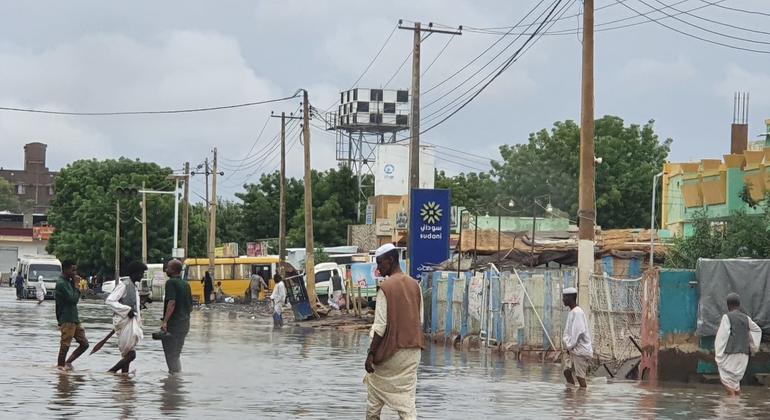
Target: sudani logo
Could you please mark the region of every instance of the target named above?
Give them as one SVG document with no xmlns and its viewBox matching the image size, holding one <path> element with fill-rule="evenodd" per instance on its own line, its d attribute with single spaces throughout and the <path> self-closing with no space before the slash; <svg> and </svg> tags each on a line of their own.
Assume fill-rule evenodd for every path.
<svg viewBox="0 0 770 420">
<path fill-rule="evenodd" d="M 433 201 L 430 201 L 423 204 L 420 210 L 420 215 L 425 223 L 436 225 L 435 224 L 439 223 L 443 215 L 443 211 L 440 206 L 440 205 Z"/>
<path fill-rule="evenodd" d="M 386 175 L 392 175 L 395 171 L 395 166 L 392 164 L 388 164 L 384 166 L 383 170 Z"/>
</svg>

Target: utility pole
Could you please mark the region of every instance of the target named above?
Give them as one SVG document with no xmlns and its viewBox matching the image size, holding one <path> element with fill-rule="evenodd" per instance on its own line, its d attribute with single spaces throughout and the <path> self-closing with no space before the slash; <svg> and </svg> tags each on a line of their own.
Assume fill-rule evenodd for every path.
<svg viewBox="0 0 770 420">
<path fill-rule="evenodd" d="M 115 227 L 116 231 L 115 254 L 115 283 L 117 286 L 120 276 L 120 198 L 116 202 L 116 223 Z"/>
<path fill-rule="evenodd" d="M 284 277 L 285 275 L 283 264 L 286 258 L 286 216 L 285 193 L 286 178 L 285 151 L 285 131 L 287 119 L 304 119 L 304 117 L 293 116 L 293 112 L 287 117 L 284 111 L 280 114 L 281 122 L 281 134 L 280 157 L 280 171 L 279 214 L 279 261 L 278 274 Z M 271 113 L 271 117 L 277 117 Z"/>
<path fill-rule="evenodd" d="M 217 200 L 216 190 L 217 174 L 217 150 L 215 146 L 213 150 L 213 169 L 211 174 L 212 176 L 212 199 L 210 205 L 209 226 L 208 245 L 209 271 L 213 279 L 215 279 L 215 266 L 216 222 Z"/>
<path fill-rule="evenodd" d="M 182 246 L 184 250 L 184 257 L 189 256 L 189 247 L 188 249 L 189 241 L 189 190 L 190 170 L 190 166 L 189 162 L 185 162 L 184 169 L 184 184 L 183 207 L 182 241 Z"/>
<path fill-rule="evenodd" d="M 146 186 L 144 180 L 142 183 L 142 262 L 147 265 L 148 259 L 148 250 L 147 227 L 147 203 L 145 189 L 146 191 Z"/>
<path fill-rule="evenodd" d="M 595 205 L 595 160 L 594 143 L 594 0 L 584 0 L 582 62 L 581 105 L 580 158 L 579 187 L 579 212 L 578 277 L 579 305 L 590 314 L 589 283 L 594 264 L 594 241 L 596 216 Z"/>
<path fill-rule="evenodd" d="M 310 110 L 308 94 L 307 90 L 303 90 L 303 126 L 304 160 L 304 189 L 305 195 L 304 199 L 305 215 L 305 243 L 306 251 L 305 266 L 305 271 L 308 299 L 314 314 L 317 297 L 315 287 L 314 264 L 314 244 L 313 221 L 312 182 L 312 178 L 310 156 Z"/>
<path fill-rule="evenodd" d="M 412 71 L 411 82 L 411 95 L 410 130 L 409 167 L 409 187 L 410 192 L 407 197 L 407 208 L 408 214 L 411 214 L 411 191 L 419 188 L 420 184 L 420 82 L 421 69 L 420 65 L 422 33 L 439 33 L 453 35 L 462 35 L 462 26 L 459 26 L 457 31 L 441 30 L 433 29 L 433 23 L 429 23 L 427 28 L 422 28 L 421 22 L 415 22 L 413 27 L 405 27 L 401 26 L 403 22 L 399 20 L 399 29 L 409 30 L 413 31 Z M 407 251 L 411 256 L 411 250 Z"/>
</svg>

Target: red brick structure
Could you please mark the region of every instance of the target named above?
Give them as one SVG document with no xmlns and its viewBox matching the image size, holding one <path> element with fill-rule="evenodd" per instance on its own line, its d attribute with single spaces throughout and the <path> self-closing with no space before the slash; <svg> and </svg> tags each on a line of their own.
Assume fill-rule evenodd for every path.
<svg viewBox="0 0 770 420">
<path fill-rule="evenodd" d="M 0 176 L 10 183 L 21 202 L 30 203 L 32 212 L 36 214 L 47 214 L 54 191 L 53 185 L 55 176 L 59 173 L 50 171 L 46 166 L 46 153 L 47 145 L 39 142 L 25 144 L 24 151 L 24 170 L 17 170 L 0 168 Z"/>
</svg>

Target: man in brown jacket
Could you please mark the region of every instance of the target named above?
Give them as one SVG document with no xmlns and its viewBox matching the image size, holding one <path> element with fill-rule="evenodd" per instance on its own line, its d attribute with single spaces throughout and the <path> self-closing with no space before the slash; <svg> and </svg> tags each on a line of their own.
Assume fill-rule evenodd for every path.
<svg viewBox="0 0 770 420">
<path fill-rule="evenodd" d="M 423 316 L 422 293 L 419 283 L 400 270 L 398 250 L 390 243 L 378 248 L 375 255 L 379 272 L 387 278 L 382 284 L 377 296 L 375 318 L 369 335 L 372 339 L 365 365 L 367 373 L 364 379 L 368 393 L 366 419 L 379 419 L 382 408 L 386 405 L 399 414 L 400 419 L 416 419 L 415 395 L 416 391 L 417 371 L 421 356 L 421 351 L 425 346 L 421 327 Z"/>
</svg>

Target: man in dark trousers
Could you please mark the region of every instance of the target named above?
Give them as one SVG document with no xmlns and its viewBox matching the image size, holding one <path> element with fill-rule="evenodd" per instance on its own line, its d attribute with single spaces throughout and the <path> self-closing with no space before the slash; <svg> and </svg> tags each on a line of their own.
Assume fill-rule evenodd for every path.
<svg viewBox="0 0 770 420">
<path fill-rule="evenodd" d="M 21 272 L 22 271 L 19 271 L 16 276 L 14 281 L 15 281 L 16 294 L 17 300 L 22 300 L 23 298 L 24 284 L 24 278 Z"/>
<path fill-rule="evenodd" d="M 180 357 L 184 342 L 190 326 L 190 315 L 193 303 L 191 289 L 188 283 L 181 278 L 182 268 L 182 263 L 176 259 L 169 262 L 166 269 L 166 273 L 169 278 L 165 286 L 164 315 L 161 330 L 169 334 L 161 339 L 168 368 L 170 373 L 176 373 L 181 372 L 181 364 Z"/>
<path fill-rule="evenodd" d="M 57 365 L 60 369 L 71 368 L 71 364 L 87 350 L 89 345 L 85 332 L 80 323 L 77 306 L 80 296 L 80 292 L 77 286 L 81 278 L 76 274 L 77 267 L 73 261 L 65 260 L 62 264 L 62 274 L 58 280 L 54 291 L 55 301 L 55 311 L 61 335 Z M 78 342 L 79 346 L 68 359 L 66 358 L 73 338 Z"/>
</svg>

